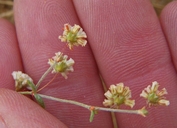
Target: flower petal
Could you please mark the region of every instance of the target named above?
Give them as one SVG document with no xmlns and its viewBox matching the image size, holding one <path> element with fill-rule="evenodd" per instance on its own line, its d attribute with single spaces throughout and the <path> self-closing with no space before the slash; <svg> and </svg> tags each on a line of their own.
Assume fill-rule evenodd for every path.
<svg viewBox="0 0 177 128">
<path fill-rule="evenodd" d="M 112 93 L 109 91 L 108 91 L 103 95 L 107 96 L 105 97 L 109 99 L 112 98 Z"/>
<path fill-rule="evenodd" d="M 124 84 L 122 83 L 118 83 L 120 84 L 116 84 L 117 88 L 117 92 L 119 93 L 122 93 L 124 89 Z"/>
<path fill-rule="evenodd" d="M 159 105 L 163 105 L 167 106 L 171 104 L 170 103 L 168 100 L 163 99 L 159 100 L 159 103 L 158 101 Z"/>
<path fill-rule="evenodd" d="M 125 100 L 125 105 L 130 106 L 132 109 L 135 104 L 135 100 Z"/>
</svg>

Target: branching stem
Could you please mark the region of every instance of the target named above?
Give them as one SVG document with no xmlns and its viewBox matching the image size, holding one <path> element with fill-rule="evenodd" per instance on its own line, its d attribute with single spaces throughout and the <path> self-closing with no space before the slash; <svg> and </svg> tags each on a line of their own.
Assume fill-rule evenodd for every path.
<svg viewBox="0 0 177 128">
<path fill-rule="evenodd" d="M 88 109 L 91 109 L 89 108 L 93 106 L 82 103 L 76 101 L 63 99 L 57 98 L 54 97 L 41 94 L 38 94 L 43 98 L 50 99 L 51 100 L 60 102 L 67 103 L 75 105 Z M 98 110 L 106 111 L 113 112 L 125 113 L 134 114 L 140 114 L 138 111 L 140 110 L 129 110 L 117 109 L 107 108 L 94 106 L 95 109 Z"/>
<path fill-rule="evenodd" d="M 45 78 L 52 70 L 56 63 L 54 63 L 54 64 L 47 69 L 47 70 L 42 76 L 39 80 L 37 84 L 36 85 L 37 89 L 39 87 L 41 83 Z"/>
<path fill-rule="evenodd" d="M 45 88 L 46 87 L 52 82 L 54 82 L 52 81 L 56 78 L 57 74 L 55 74 L 55 76 L 45 85 L 36 91 L 38 92 Z"/>
</svg>

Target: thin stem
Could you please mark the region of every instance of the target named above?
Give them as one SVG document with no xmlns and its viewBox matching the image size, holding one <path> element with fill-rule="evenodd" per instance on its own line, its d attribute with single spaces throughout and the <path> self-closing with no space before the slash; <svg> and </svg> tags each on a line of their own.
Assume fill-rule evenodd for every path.
<svg viewBox="0 0 177 128">
<path fill-rule="evenodd" d="M 56 101 L 61 102 L 67 103 L 75 105 L 88 109 L 91 109 L 89 108 L 93 106 L 82 103 L 76 101 L 63 99 L 57 98 L 54 97 L 41 94 L 38 94 L 43 98 L 44 98 Z M 140 114 L 138 111 L 140 110 L 128 110 L 118 109 L 106 108 L 94 106 L 95 109 L 98 110 L 106 111 L 113 112 L 125 113 L 134 114 Z"/>
<path fill-rule="evenodd" d="M 45 78 L 51 71 L 55 65 L 57 63 L 54 63 L 54 64 L 47 69 L 47 70 L 42 76 L 39 80 L 37 84 L 36 85 L 37 89 L 39 87 L 41 83 Z"/>
<path fill-rule="evenodd" d="M 41 94 L 38 94 L 43 98 L 44 98 L 56 101 L 60 102 L 67 103 L 79 106 L 81 106 L 81 107 L 89 109 L 90 107 L 90 105 L 85 105 L 87 104 L 81 103 L 76 101 L 63 99 L 57 98 L 54 97 Z"/>
<path fill-rule="evenodd" d="M 131 110 L 117 109 L 107 108 L 99 107 L 95 107 L 96 109 L 104 111 L 115 112 L 124 113 L 135 114 L 139 114 L 138 111 L 139 110 Z"/>
<path fill-rule="evenodd" d="M 118 128 L 118 124 L 116 118 L 116 116 L 114 112 L 111 112 L 111 114 L 113 125 L 114 128 Z M 108 90 L 102 76 L 101 75 L 100 73 L 100 77 L 104 91 L 105 92 Z"/>
<path fill-rule="evenodd" d="M 31 95 L 32 93 L 32 91 L 25 91 L 23 92 L 17 92 L 24 95 Z"/>
<path fill-rule="evenodd" d="M 47 75 L 51 72 L 53 68 L 57 63 L 56 61 L 53 65 L 48 68 L 48 69 L 42 76 L 39 80 L 37 84 L 36 83 L 37 90 L 38 88 L 43 80 L 44 80 Z M 59 57 L 61 57 L 63 55 L 61 54 Z M 59 58 L 58 60 L 60 60 Z"/>
<path fill-rule="evenodd" d="M 38 92 L 45 88 L 46 87 L 56 78 L 57 74 L 55 74 L 55 76 L 45 85 L 38 90 L 36 91 Z"/>
</svg>

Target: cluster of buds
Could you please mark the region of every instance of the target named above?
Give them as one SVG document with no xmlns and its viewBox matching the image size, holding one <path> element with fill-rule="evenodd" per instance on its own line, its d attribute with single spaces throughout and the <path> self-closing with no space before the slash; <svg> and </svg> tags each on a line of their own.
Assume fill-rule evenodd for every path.
<svg viewBox="0 0 177 128">
<path fill-rule="evenodd" d="M 68 61 L 68 57 L 67 55 L 63 55 L 63 53 L 59 52 L 54 54 L 56 55 L 53 57 L 51 58 L 53 59 L 49 59 L 48 64 L 51 66 L 53 66 L 53 70 L 52 73 L 61 73 L 62 76 L 66 79 L 68 78 L 67 75 L 69 72 L 73 72 L 74 71 L 73 67 L 74 63 L 74 61 L 71 57 Z"/>
<path fill-rule="evenodd" d="M 60 38 L 62 42 L 66 42 L 67 43 L 69 48 L 71 49 L 74 47 L 72 46 L 77 46 L 82 45 L 80 46 L 85 46 L 87 42 L 86 37 L 87 39 L 87 35 L 86 34 L 80 26 L 75 24 L 76 25 L 72 26 L 69 24 L 64 24 L 64 29 L 63 36 L 59 36 L 59 40 Z"/>
<path fill-rule="evenodd" d="M 107 99 L 104 100 L 103 104 L 104 106 L 108 106 L 112 108 L 119 108 L 122 104 L 130 106 L 132 108 L 135 104 L 135 100 L 130 100 L 131 96 L 131 89 L 130 91 L 129 87 L 124 86 L 123 82 L 118 84 L 114 85 L 111 85 L 108 91 L 104 94 Z M 165 100 L 167 99 L 163 96 L 168 93 L 167 92 L 165 88 L 164 88 L 160 91 L 159 92 L 158 87 L 160 86 L 155 80 L 152 84 L 152 86 L 150 85 L 148 85 L 148 87 L 144 89 L 140 95 L 142 97 L 146 99 L 149 106 L 151 106 L 156 105 L 154 106 L 161 105 L 168 106 L 170 104 L 169 100 Z M 144 111 L 144 107 L 142 110 Z"/>
<path fill-rule="evenodd" d="M 164 88 L 160 91 L 159 92 L 158 87 L 161 85 L 157 84 L 159 83 L 155 81 L 152 83 L 152 87 L 151 85 L 148 85 L 148 87 L 144 89 L 140 95 L 140 96 L 145 98 L 147 100 L 147 104 L 149 104 L 149 106 L 156 105 L 154 106 L 158 105 L 162 105 L 167 106 L 171 103 L 163 96 L 166 94 L 168 94 L 165 88 Z"/>
<path fill-rule="evenodd" d="M 112 85 L 111 85 L 109 89 L 104 95 L 105 95 L 107 99 L 104 100 L 103 105 L 106 106 L 110 106 L 112 108 L 119 108 L 120 106 L 120 105 L 124 104 L 131 107 L 132 109 L 135 104 L 135 100 L 130 100 L 131 96 L 131 89 L 130 91 L 129 87 L 123 85 L 125 84 L 121 83 L 118 83 L 120 84 Z"/>
<path fill-rule="evenodd" d="M 77 46 L 82 45 L 80 46 L 85 46 L 87 42 L 86 37 L 87 39 L 87 35 L 86 34 L 80 26 L 75 24 L 76 25 L 72 26 L 69 24 L 64 24 L 64 31 L 62 36 L 59 36 L 59 40 L 60 38 L 62 42 L 66 42 L 69 48 L 71 49 L 74 47 L 72 46 Z M 59 52 L 54 54 L 56 55 L 51 59 L 49 59 L 48 64 L 51 66 L 53 66 L 53 70 L 52 73 L 61 73 L 62 76 L 66 79 L 68 78 L 67 75 L 69 72 L 73 72 L 74 71 L 73 67 L 74 63 L 74 61 L 71 57 L 68 61 L 68 57 L 67 55 L 63 55 L 63 53 Z"/>
<path fill-rule="evenodd" d="M 13 71 L 12 75 L 14 80 L 15 80 L 15 87 L 16 91 L 22 90 L 22 89 L 27 87 L 27 88 L 31 90 L 32 89 L 28 86 L 28 82 L 34 83 L 33 82 L 32 78 L 27 75 L 28 74 L 23 73 L 20 71 Z"/>
<path fill-rule="evenodd" d="M 72 26 L 69 24 L 64 24 L 64 29 L 63 36 L 59 36 L 59 40 L 60 38 L 62 42 L 66 42 L 70 49 L 74 48 L 73 47 L 73 46 L 77 46 L 82 45 L 80 46 L 85 46 L 87 42 L 86 37 L 87 39 L 87 35 L 86 34 L 80 26 L 75 24 L 76 25 Z M 59 52 L 54 54 L 56 55 L 54 56 L 48 60 L 48 64 L 53 68 L 52 73 L 59 73 L 66 79 L 69 77 L 67 76 L 69 72 L 73 72 L 74 71 L 73 66 L 75 62 L 72 58 L 69 58 L 69 60 L 67 55 L 63 55 L 63 53 Z M 14 71 L 12 74 L 13 77 L 15 81 L 15 85 L 16 91 L 19 91 L 25 88 L 32 90 L 30 84 L 31 86 L 30 82 L 34 86 L 33 80 L 27 74 L 23 73 L 20 71 Z M 38 89 L 38 84 L 37 87 Z"/>
</svg>

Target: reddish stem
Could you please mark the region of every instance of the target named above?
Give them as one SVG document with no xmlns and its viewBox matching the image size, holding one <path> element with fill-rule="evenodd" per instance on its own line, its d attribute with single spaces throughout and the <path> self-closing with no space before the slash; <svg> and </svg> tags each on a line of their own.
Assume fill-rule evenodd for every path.
<svg viewBox="0 0 177 128">
<path fill-rule="evenodd" d="M 52 82 L 54 82 L 52 81 L 56 78 L 57 74 L 55 74 L 55 76 L 45 85 L 36 91 L 38 92 L 45 88 L 46 87 Z"/>
</svg>

